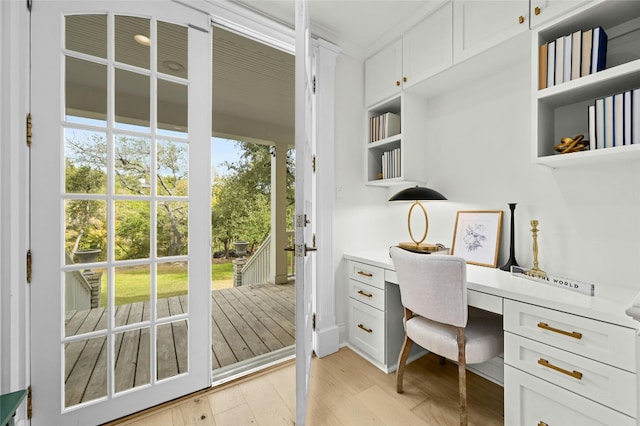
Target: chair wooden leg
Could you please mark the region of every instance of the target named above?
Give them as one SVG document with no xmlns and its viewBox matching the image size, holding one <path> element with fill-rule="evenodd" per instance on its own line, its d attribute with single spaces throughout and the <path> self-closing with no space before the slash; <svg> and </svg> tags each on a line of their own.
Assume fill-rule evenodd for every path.
<svg viewBox="0 0 640 426">
<path fill-rule="evenodd" d="M 460 426 L 466 426 L 468 421 L 466 386 L 466 372 L 465 337 L 464 328 L 458 328 L 457 332 L 458 352 L 458 367 L 459 385 L 460 407 Z"/>
<path fill-rule="evenodd" d="M 406 362 L 412 347 L 413 342 L 405 333 L 405 337 L 401 352 L 400 353 L 396 372 L 397 388 L 397 393 L 403 393 L 403 378 Z"/>
</svg>

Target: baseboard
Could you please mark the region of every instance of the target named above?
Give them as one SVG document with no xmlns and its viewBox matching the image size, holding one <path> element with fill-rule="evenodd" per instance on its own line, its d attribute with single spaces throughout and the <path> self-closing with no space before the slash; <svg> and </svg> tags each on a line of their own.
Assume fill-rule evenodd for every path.
<svg viewBox="0 0 640 426">
<path fill-rule="evenodd" d="M 317 356 L 321 358 L 334 353 L 338 351 L 340 346 L 340 335 L 338 326 L 335 326 L 315 331 L 314 335 L 315 343 L 315 352 Z"/>
</svg>

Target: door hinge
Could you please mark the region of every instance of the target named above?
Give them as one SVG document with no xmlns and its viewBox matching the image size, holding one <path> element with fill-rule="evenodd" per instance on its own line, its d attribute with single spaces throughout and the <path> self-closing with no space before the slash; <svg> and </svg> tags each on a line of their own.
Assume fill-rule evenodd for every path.
<svg viewBox="0 0 640 426">
<path fill-rule="evenodd" d="M 27 391 L 27 418 L 30 420 L 32 417 L 32 399 L 33 401 L 32 394 L 32 390 L 31 386 L 28 386 Z"/>
<path fill-rule="evenodd" d="M 27 5 L 27 8 L 30 12 L 32 9 L 32 0 L 28 0 L 26 1 Z"/>
<path fill-rule="evenodd" d="M 314 95 L 316 92 L 316 76 L 313 76 L 312 83 L 312 91 Z"/>
<path fill-rule="evenodd" d="M 30 249 L 29 249 L 26 254 L 26 277 L 27 283 L 31 283 L 32 277 L 32 253 Z"/>
<path fill-rule="evenodd" d="M 316 329 L 316 316 L 315 312 L 312 316 L 312 330 L 315 331 Z"/>
<path fill-rule="evenodd" d="M 29 148 L 30 146 L 31 148 L 32 138 L 32 118 L 31 113 L 28 113 L 26 119 L 26 142 Z"/>
<path fill-rule="evenodd" d="M 316 157 L 314 154 L 312 157 L 312 170 L 314 174 L 316 171 Z"/>
<path fill-rule="evenodd" d="M 295 220 L 295 226 L 296 228 L 307 227 L 305 226 L 311 222 L 307 219 L 307 218 L 306 214 L 302 214 L 300 215 L 296 215 Z"/>
</svg>

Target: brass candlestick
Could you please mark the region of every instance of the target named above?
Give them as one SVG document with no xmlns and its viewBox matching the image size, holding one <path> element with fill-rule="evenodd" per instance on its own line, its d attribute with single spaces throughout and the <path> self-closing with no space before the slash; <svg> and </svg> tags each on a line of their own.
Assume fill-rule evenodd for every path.
<svg viewBox="0 0 640 426">
<path fill-rule="evenodd" d="M 537 235 L 538 231 L 537 227 L 539 223 L 538 220 L 531 220 L 533 243 L 533 255 L 534 259 L 533 261 L 534 265 L 532 269 L 526 272 L 528 275 L 536 277 L 545 277 L 548 275 L 544 271 L 539 268 L 538 255 L 538 250 Z"/>
</svg>

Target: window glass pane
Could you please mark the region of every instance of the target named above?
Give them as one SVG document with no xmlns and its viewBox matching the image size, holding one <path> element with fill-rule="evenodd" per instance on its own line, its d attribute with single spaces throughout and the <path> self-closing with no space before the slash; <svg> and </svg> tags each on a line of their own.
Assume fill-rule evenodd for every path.
<svg viewBox="0 0 640 426">
<path fill-rule="evenodd" d="M 157 314 L 158 318 L 162 318 L 177 315 L 188 312 L 188 262 L 175 262 L 159 263 L 157 266 Z"/>
<path fill-rule="evenodd" d="M 116 326 L 139 323 L 150 319 L 150 314 L 149 312 L 150 306 L 151 282 L 150 265 L 138 265 L 136 266 L 120 267 L 116 268 L 115 275 L 115 322 Z"/>
<path fill-rule="evenodd" d="M 67 57 L 65 61 L 65 115 L 68 117 L 75 117 L 71 120 L 78 122 L 86 122 L 92 124 L 97 120 L 100 125 L 105 125 L 107 118 L 107 66 L 78 59 Z M 86 121 L 80 120 L 80 118 L 88 119 Z"/>
<path fill-rule="evenodd" d="M 106 185 L 107 179 L 106 164 L 107 150 L 106 133 L 75 129 L 65 128 L 65 193 L 102 194 L 106 194 L 107 189 Z"/>
<path fill-rule="evenodd" d="M 69 15 L 65 17 L 65 45 L 66 49 L 91 55 L 102 58 L 107 58 L 107 15 Z"/>
<path fill-rule="evenodd" d="M 115 118 L 116 126 L 120 128 L 131 129 L 148 132 L 150 124 L 150 101 L 149 76 L 135 73 L 119 69 L 115 69 Z"/>
<path fill-rule="evenodd" d="M 65 252 L 68 257 L 66 264 L 77 263 L 87 263 L 100 262 L 106 260 L 107 238 L 107 214 L 106 201 L 102 200 L 83 199 L 65 200 Z"/>
<path fill-rule="evenodd" d="M 159 72 L 183 78 L 188 78 L 188 28 L 186 27 L 173 24 L 161 21 L 157 21 L 158 57 L 158 61 L 157 68 Z"/>
<path fill-rule="evenodd" d="M 158 257 L 184 255 L 188 254 L 188 202 L 180 202 L 160 201 L 157 206 L 157 253 Z"/>
<path fill-rule="evenodd" d="M 106 337 L 99 337 L 64 344 L 65 384 L 65 407 L 69 407 L 80 403 L 89 401 L 107 396 L 107 370 L 106 365 L 107 359 L 106 352 L 107 350 Z"/>
<path fill-rule="evenodd" d="M 115 135 L 115 190 L 117 194 L 144 195 L 148 195 L 150 191 L 150 140 L 147 138 L 134 136 L 120 135 Z"/>
<path fill-rule="evenodd" d="M 102 294 L 101 288 L 103 272 L 88 270 L 80 270 L 68 271 L 64 273 L 65 315 L 65 336 L 68 337 L 106 329 L 107 320 L 105 308 L 100 299 Z"/>
<path fill-rule="evenodd" d="M 157 79 L 158 103 L 158 128 L 168 131 L 188 133 L 188 116 L 187 112 L 188 92 L 186 85 L 174 83 L 165 80 Z"/>
<path fill-rule="evenodd" d="M 149 258 L 150 254 L 150 203 L 145 201 L 115 201 L 115 260 L 138 259 Z"/>
<path fill-rule="evenodd" d="M 189 157 L 188 144 L 163 140 L 159 140 L 157 144 L 157 191 L 158 195 L 181 196 L 188 196 L 188 164 Z"/>
<path fill-rule="evenodd" d="M 157 377 L 159 381 L 182 373 L 188 372 L 188 324 L 187 319 L 157 326 Z"/>
<path fill-rule="evenodd" d="M 128 16 L 121 16 L 117 15 L 115 18 L 115 61 L 124 63 L 146 69 L 150 69 L 150 19 Z"/>
<path fill-rule="evenodd" d="M 150 337 L 149 326 L 144 328 L 131 330 L 115 334 L 115 391 L 119 392 L 150 383 Z"/>
</svg>

